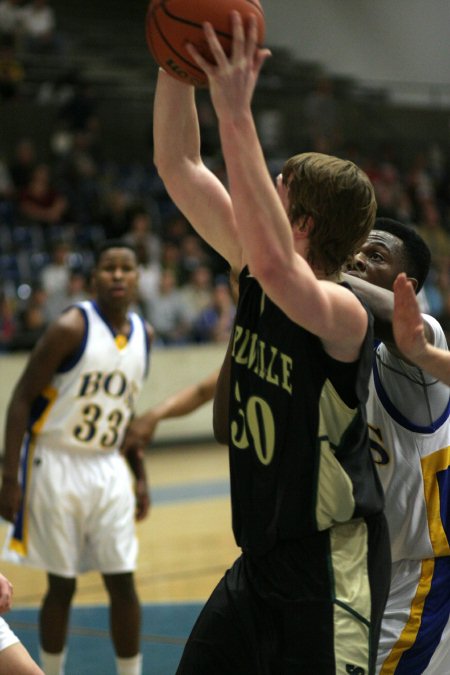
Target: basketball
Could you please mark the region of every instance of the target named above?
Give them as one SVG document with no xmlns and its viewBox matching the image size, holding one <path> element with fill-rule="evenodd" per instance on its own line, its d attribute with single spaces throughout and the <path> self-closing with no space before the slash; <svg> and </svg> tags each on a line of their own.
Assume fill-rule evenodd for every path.
<svg viewBox="0 0 450 675">
<path fill-rule="evenodd" d="M 258 36 L 258 45 L 262 47 L 265 34 L 265 25 L 264 14 L 259 0 L 151 0 L 146 17 L 146 39 L 149 50 L 155 60 L 168 74 L 181 81 L 196 87 L 207 87 L 207 77 L 192 59 L 185 46 L 187 42 L 192 43 L 206 60 L 213 61 L 203 30 L 202 24 L 205 20 L 211 23 L 225 52 L 229 55 L 232 41 L 230 13 L 234 9 L 242 15 L 245 27 L 248 18 L 252 15 L 257 16 Z"/>
</svg>

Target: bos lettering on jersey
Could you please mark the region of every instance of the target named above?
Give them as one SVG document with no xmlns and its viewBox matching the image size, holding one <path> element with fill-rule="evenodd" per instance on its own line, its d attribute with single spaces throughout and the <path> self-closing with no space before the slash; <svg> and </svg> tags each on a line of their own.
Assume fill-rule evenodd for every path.
<svg viewBox="0 0 450 675">
<path fill-rule="evenodd" d="M 114 333 L 98 312 L 94 304 L 87 301 L 79 305 L 84 314 L 86 322 L 86 334 L 84 347 L 77 361 L 69 369 L 55 374 L 48 392 L 44 392 L 42 397 L 46 402 L 32 428 L 33 433 L 41 438 L 46 447 L 64 448 L 69 450 L 94 452 L 100 450 L 118 451 L 146 374 L 148 358 L 148 347 L 144 324 L 136 314 L 130 313 L 130 335 L 121 345 L 116 342 Z"/>
<path fill-rule="evenodd" d="M 99 392 L 101 392 L 113 398 L 123 398 L 126 406 L 132 410 L 134 407 L 135 400 L 139 390 L 136 382 L 132 381 L 128 381 L 126 375 L 118 370 L 107 373 L 99 371 L 93 371 L 82 374 L 78 394 L 78 398 L 88 398 L 93 396 Z"/>
</svg>

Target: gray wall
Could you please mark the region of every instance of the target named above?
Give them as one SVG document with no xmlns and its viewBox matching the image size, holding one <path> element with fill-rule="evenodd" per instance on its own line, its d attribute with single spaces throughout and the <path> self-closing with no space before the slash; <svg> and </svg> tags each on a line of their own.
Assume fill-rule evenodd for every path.
<svg viewBox="0 0 450 675">
<path fill-rule="evenodd" d="M 266 16 L 268 44 L 285 45 L 295 51 L 296 56 L 302 59 L 322 62 L 329 72 L 371 80 L 406 81 L 429 83 L 450 83 L 450 50 L 449 46 L 450 0 L 261 0 Z"/>
</svg>

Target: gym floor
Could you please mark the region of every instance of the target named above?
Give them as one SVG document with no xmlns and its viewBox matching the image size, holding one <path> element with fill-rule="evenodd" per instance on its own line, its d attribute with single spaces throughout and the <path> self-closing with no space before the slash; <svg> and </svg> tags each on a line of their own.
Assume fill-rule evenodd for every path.
<svg viewBox="0 0 450 675">
<path fill-rule="evenodd" d="M 204 602 L 226 569 L 239 554 L 231 530 L 227 449 L 211 441 L 194 445 L 171 446 L 148 450 L 146 461 L 152 499 L 151 513 L 147 519 L 137 525 L 140 548 L 136 581 L 143 608 L 142 647 L 144 658 L 144 675 L 174 675 L 188 634 Z M 98 572 L 80 576 L 71 618 L 66 669 L 66 675 L 114 675 L 114 655 L 109 636 L 107 598 Z M 4 617 L 34 657 L 38 659 L 38 610 L 46 585 L 45 572 L 2 562 L 0 569 L 14 585 L 14 608 Z M 0 523 L 0 536 L 6 532 L 6 524 Z"/>
</svg>

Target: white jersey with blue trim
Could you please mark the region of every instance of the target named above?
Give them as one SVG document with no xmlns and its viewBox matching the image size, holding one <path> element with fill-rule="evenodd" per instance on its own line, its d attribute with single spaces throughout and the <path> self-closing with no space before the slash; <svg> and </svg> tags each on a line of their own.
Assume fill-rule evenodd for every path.
<svg viewBox="0 0 450 675">
<path fill-rule="evenodd" d="M 113 330 L 99 312 L 95 302 L 86 301 L 76 305 L 83 314 L 85 321 L 85 334 L 79 353 L 63 365 L 33 406 L 30 430 L 48 447 L 79 451 L 109 451 L 118 450 L 148 369 L 149 344 L 143 319 L 131 311 L 128 317 L 131 328 L 128 338 L 122 335 L 115 336 Z"/>
<path fill-rule="evenodd" d="M 397 358 L 381 343 L 376 350 L 367 406 L 372 452 L 385 493 L 385 512 L 389 527 L 393 562 L 406 559 L 417 560 L 450 555 L 450 418 L 449 387 L 415 367 Z M 427 316 L 427 322 L 434 331 L 436 346 L 447 349 L 445 336 L 439 324 L 434 318 Z"/>
</svg>

